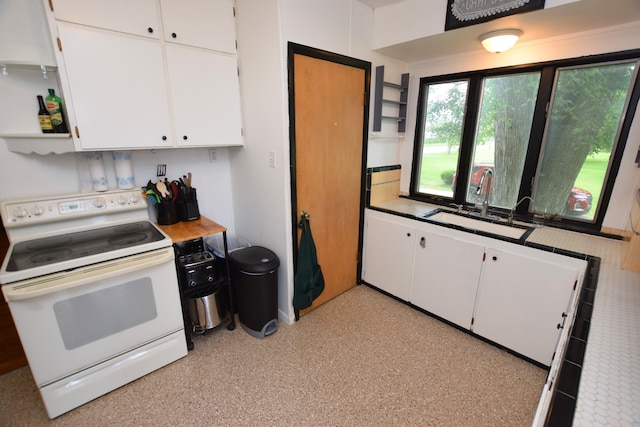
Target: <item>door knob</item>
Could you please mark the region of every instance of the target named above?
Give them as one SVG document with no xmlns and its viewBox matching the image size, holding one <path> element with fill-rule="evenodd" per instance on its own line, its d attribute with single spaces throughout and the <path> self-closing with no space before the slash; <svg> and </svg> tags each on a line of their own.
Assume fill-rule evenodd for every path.
<svg viewBox="0 0 640 427">
<path fill-rule="evenodd" d="M 420 239 L 420 246 L 423 248 L 427 247 L 426 246 L 426 240 L 424 236 L 423 235 Z"/>
</svg>

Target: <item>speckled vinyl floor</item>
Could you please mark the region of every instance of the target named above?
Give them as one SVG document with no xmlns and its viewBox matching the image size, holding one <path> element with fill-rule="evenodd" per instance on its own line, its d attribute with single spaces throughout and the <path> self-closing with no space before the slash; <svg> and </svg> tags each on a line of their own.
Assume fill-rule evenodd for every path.
<svg viewBox="0 0 640 427">
<path fill-rule="evenodd" d="M 28 367 L 0 376 L 0 426 L 100 426 L 181 425 L 223 426 L 236 425 L 259 426 L 376 426 L 380 425 L 445 426 L 526 426 L 531 424 L 546 376 L 546 371 L 385 296 L 365 286 L 358 286 L 308 314 L 291 327 L 280 321 L 278 332 L 262 340 L 251 337 L 239 327 L 232 332 L 220 327 L 194 338 L 195 349 L 186 357 L 51 421 L 47 417 Z"/>
</svg>

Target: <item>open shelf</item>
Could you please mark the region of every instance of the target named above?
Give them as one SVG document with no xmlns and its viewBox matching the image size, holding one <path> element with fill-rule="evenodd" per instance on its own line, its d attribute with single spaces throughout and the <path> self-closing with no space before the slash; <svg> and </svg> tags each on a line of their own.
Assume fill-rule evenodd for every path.
<svg viewBox="0 0 640 427">
<path fill-rule="evenodd" d="M 18 153 L 29 154 L 38 154 L 42 155 L 51 154 L 59 154 L 75 152 L 74 142 L 71 134 L 54 134 L 0 134 L 0 138 L 5 138 L 9 151 Z"/>
<path fill-rule="evenodd" d="M 402 74 L 400 84 L 393 83 L 384 81 L 384 66 L 378 66 L 376 69 L 376 77 L 374 99 L 374 114 L 373 131 L 377 132 L 381 131 L 382 125 L 382 120 L 396 120 L 398 124 L 397 129 L 398 133 L 404 133 L 406 125 L 407 102 L 408 96 L 409 73 Z M 384 99 L 384 88 L 388 88 L 400 91 L 399 100 Z M 382 115 L 383 104 L 392 105 L 397 107 L 397 116 Z"/>
</svg>

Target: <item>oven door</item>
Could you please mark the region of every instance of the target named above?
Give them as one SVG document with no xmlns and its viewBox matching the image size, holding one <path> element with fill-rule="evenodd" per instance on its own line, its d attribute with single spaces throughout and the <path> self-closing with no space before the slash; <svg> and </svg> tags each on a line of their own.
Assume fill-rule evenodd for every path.
<svg viewBox="0 0 640 427">
<path fill-rule="evenodd" d="M 179 292 L 172 248 L 168 247 L 123 258 L 7 285 L 2 287 L 35 380 L 40 387 L 105 361 L 183 329 L 183 323 Z"/>
</svg>

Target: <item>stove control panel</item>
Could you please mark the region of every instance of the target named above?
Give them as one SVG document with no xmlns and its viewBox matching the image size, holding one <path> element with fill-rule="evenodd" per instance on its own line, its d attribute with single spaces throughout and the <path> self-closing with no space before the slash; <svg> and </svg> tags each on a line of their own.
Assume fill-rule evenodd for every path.
<svg viewBox="0 0 640 427">
<path fill-rule="evenodd" d="M 100 215 L 147 208 L 146 198 L 142 197 L 140 188 L 131 190 L 115 190 L 99 193 L 92 193 L 58 196 L 48 198 L 4 200 L 0 204 L 0 212 L 5 227 L 10 228 L 33 224 Z"/>
</svg>

